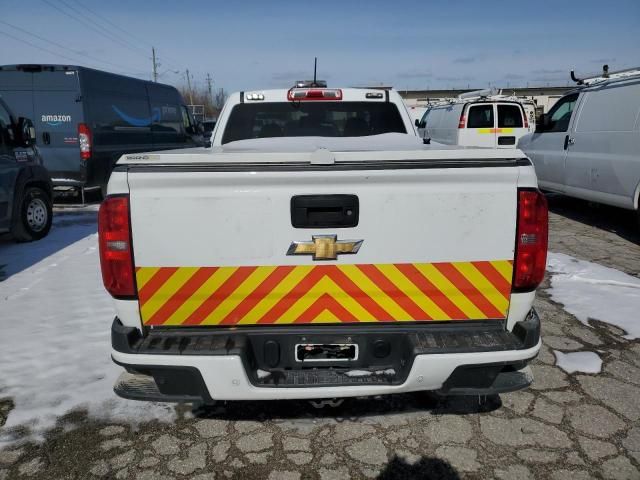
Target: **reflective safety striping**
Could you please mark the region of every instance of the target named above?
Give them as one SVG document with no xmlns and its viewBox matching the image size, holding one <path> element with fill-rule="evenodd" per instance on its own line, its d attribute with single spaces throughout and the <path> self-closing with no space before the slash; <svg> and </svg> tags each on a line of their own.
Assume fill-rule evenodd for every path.
<svg viewBox="0 0 640 480">
<path fill-rule="evenodd" d="M 514 128 L 478 128 L 480 129 L 476 129 L 478 133 L 483 134 L 513 134 L 514 132 Z"/>
<path fill-rule="evenodd" d="M 221 267 L 138 267 L 136 271 L 141 316 L 145 325 L 158 326 L 268 325 L 273 324 L 407 322 L 459 320 L 505 319 L 508 312 L 511 289 L 512 260 L 439 263 Z"/>
</svg>

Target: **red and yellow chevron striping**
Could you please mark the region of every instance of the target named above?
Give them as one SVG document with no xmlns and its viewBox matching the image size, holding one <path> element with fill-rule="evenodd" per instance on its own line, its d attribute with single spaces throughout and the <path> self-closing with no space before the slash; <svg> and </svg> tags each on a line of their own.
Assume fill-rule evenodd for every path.
<svg viewBox="0 0 640 480">
<path fill-rule="evenodd" d="M 511 290 L 512 260 L 441 263 L 272 266 L 210 267 L 137 267 L 136 274 L 141 316 L 145 325 L 162 326 L 261 325 L 303 323 L 347 323 L 500 319 L 506 318 Z"/>
</svg>

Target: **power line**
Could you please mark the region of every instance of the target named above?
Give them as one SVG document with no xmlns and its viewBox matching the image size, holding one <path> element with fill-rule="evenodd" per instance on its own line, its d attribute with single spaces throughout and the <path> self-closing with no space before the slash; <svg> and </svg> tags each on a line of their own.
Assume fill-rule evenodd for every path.
<svg viewBox="0 0 640 480">
<path fill-rule="evenodd" d="M 98 13 L 94 10 L 82 3 L 77 0 L 72 0 L 72 1 L 86 10 L 91 13 L 95 17 L 100 19 L 104 22 L 108 24 L 112 27 L 122 32 L 138 42 L 145 43 L 150 47 L 152 47 L 152 44 L 143 39 L 138 38 L 129 32 L 108 19 L 104 16 Z"/>
<path fill-rule="evenodd" d="M 125 34 L 138 43 L 143 43 L 153 48 L 153 44 L 132 34 L 128 31 L 92 9 L 78 0 L 70 0 L 74 3 L 84 9 L 103 22 Z M 167 64 L 175 69 L 180 70 L 180 68 L 175 60 L 165 55 L 164 58 L 168 59 Z M 125 39 L 120 38 L 120 40 L 131 46 L 131 48 L 146 52 L 138 46 Z M 109 31 L 94 21 L 87 17 L 85 17 L 103 29 Z M 74 8 L 63 0 L 59 0 L 68 7 L 73 9 Z"/>
<path fill-rule="evenodd" d="M 37 49 L 53 55 L 59 57 L 69 60 L 75 64 L 81 63 L 76 59 L 40 46 L 29 41 L 15 36 L 4 31 L 0 29 L 0 34 L 4 35 L 12 39 L 23 43 Z M 113 71 L 110 73 L 139 77 L 143 77 L 147 75 L 146 73 L 132 73 L 128 71 Z M 101 68 L 93 64 L 85 64 L 93 68 Z"/>
<path fill-rule="evenodd" d="M 19 38 L 8 33 L 4 31 L 0 30 L 0 33 L 13 39 L 21 42 L 31 46 L 35 48 L 60 57 L 64 58 L 73 62 L 74 63 L 78 63 L 77 59 L 72 58 L 67 56 L 53 51 L 37 45 L 26 40 Z"/>
<path fill-rule="evenodd" d="M 129 67 L 113 63 L 88 54 L 70 48 L 53 41 L 40 36 L 27 30 L 4 21 L 0 20 L 0 24 L 1 23 L 22 32 L 23 33 L 29 35 L 49 44 L 53 45 L 61 49 L 71 52 L 75 55 L 82 57 L 86 57 L 98 62 L 111 65 L 126 71 Z"/>
<path fill-rule="evenodd" d="M 77 15 L 85 19 L 90 22 L 97 27 L 105 32 L 123 45 L 129 48 L 137 50 L 149 58 L 146 50 L 131 42 L 123 38 L 118 34 L 114 33 L 109 29 L 104 27 L 84 13 L 78 11 L 71 5 L 64 0 L 57 0 L 71 10 Z"/>
<path fill-rule="evenodd" d="M 73 15 L 47 0 L 41 0 L 46 4 L 58 11 L 64 15 L 82 24 L 86 27 L 91 29 L 100 34 L 104 37 L 121 45 L 136 53 L 142 54 L 139 50 L 134 50 L 125 43 L 120 39 L 114 35 L 110 33 L 107 29 L 98 25 L 99 29 L 94 28 L 84 22 L 82 18 L 74 14 Z M 68 7 L 70 6 L 62 0 L 57 0 L 59 1 Z M 145 52 L 143 55 L 147 58 L 149 58 Z M 92 21 L 94 24 L 96 23 Z"/>
</svg>

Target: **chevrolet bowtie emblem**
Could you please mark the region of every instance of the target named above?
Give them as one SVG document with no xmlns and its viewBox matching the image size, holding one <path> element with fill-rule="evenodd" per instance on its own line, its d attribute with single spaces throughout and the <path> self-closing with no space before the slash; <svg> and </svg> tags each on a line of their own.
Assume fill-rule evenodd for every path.
<svg viewBox="0 0 640 480">
<path fill-rule="evenodd" d="M 314 260 L 335 260 L 338 254 L 353 254 L 357 253 L 364 240 L 337 240 L 337 235 L 319 235 L 317 236 L 312 236 L 312 242 L 292 242 L 287 252 L 287 255 L 312 255 Z"/>
</svg>

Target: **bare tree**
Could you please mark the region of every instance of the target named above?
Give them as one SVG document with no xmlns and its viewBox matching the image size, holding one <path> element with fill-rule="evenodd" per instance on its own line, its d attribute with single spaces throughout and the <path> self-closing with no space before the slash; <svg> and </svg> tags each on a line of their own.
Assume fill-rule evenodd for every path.
<svg viewBox="0 0 640 480">
<path fill-rule="evenodd" d="M 204 87 L 192 86 L 190 92 L 188 86 L 184 85 L 181 85 L 177 87 L 185 101 L 189 102 L 189 99 L 192 99 L 193 105 L 202 105 L 204 108 L 204 114 L 205 118 L 217 118 L 227 96 L 222 88 L 218 89 L 213 96 L 214 98 L 210 95 L 208 88 Z"/>
</svg>

